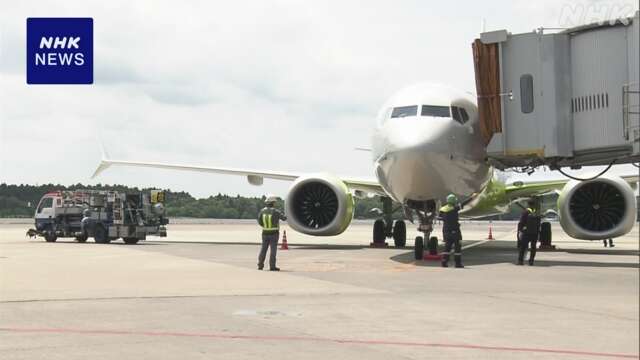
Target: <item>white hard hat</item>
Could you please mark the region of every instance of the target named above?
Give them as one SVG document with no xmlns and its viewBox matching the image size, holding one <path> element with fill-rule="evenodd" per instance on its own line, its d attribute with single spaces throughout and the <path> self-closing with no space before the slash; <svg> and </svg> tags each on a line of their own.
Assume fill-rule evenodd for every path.
<svg viewBox="0 0 640 360">
<path fill-rule="evenodd" d="M 269 194 L 266 196 L 265 203 L 275 203 L 277 201 L 278 197 L 276 195 L 272 194 Z"/>
</svg>

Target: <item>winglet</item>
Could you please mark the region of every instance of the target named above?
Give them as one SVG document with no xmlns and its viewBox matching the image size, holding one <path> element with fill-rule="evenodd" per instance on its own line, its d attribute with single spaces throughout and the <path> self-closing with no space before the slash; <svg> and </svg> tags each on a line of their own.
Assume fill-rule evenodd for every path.
<svg viewBox="0 0 640 360">
<path fill-rule="evenodd" d="M 102 160 L 108 160 L 110 158 L 108 152 L 107 152 L 103 142 L 100 139 L 101 150 Z"/>
<path fill-rule="evenodd" d="M 103 159 L 98 166 L 91 177 L 91 179 L 93 179 L 109 167 L 110 167 L 111 163 L 107 160 Z"/>
<path fill-rule="evenodd" d="M 100 142 L 101 146 L 101 150 L 102 156 L 100 163 L 96 169 L 91 177 L 91 179 L 93 179 L 105 170 L 111 165 L 108 154 L 102 142 Z"/>
</svg>

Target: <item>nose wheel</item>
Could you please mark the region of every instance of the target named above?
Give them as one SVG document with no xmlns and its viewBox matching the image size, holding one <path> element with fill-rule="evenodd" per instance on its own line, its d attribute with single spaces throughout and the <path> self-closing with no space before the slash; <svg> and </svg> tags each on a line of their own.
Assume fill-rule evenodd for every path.
<svg viewBox="0 0 640 360">
<path fill-rule="evenodd" d="M 433 230 L 433 222 L 436 216 L 436 205 L 434 200 L 428 200 L 430 201 L 418 202 L 408 202 L 408 204 L 416 213 L 419 219 L 418 231 L 423 233 L 423 236 L 419 236 L 415 238 L 414 247 L 414 256 L 416 260 L 421 260 L 425 258 L 424 250 L 427 250 L 429 256 L 437 256 L 437 237 L 432 237 L 430 236 Z M 426 238 L 428 241 L 424 242 Z"/>
</svg>

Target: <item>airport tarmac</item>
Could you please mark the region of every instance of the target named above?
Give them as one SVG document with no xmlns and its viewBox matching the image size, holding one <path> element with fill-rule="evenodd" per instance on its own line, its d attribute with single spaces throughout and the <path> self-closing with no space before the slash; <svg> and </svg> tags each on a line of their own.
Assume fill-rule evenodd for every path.
<svg viewBox="0 0 640 360">
<path fill-rule="evenodd" d="M 371 223 L 357 223 L 337 238 L 315 238 L 288 231 L 289 250 L 277 252 L 281 272 L 256 271 L 259 231 L 254 222 L 194 221 L 180 220 L 168 226 L 168 238 L 153 238 L 138 245 L 78 243 L 63 238 L 54 244 L 24 237 L 30 223 L 0 221 L 0 359 L 266 359 L 426 359 L 536 359 L 639 358 L 639 228 L 616 240 L 614 249 L 604 248 L 601 242 L 575 241 L 564 234 L 556 222 L 552 227 L 556 252 L 538 252 L 536 266 L 515 266 L 515 222 L 496 222 L 491 225 L 496 240 L 486 240 L 489 223 L 463 223 L 465 269 L 441 268 L 437 262 L 413 261 L 413 248 L 370 249 Z"/>
</svg>

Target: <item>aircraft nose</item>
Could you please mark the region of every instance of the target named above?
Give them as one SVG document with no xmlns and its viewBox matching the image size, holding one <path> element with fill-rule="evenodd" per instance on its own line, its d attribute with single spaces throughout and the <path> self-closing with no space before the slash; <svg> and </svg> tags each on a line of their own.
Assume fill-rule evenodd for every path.
<svg viewBox="0 0 640 360">
<path fill-rule="evenodd" d="M 385 125 L 383 140 L 385 152 L 376 160 L 376 171 L 378 177 L 388 193 L 392 193 L 397 201 L 401 202 L 407 199 L 418 200 L 423 200 L 439 198 L 446 192 L 447 184 L 447 179 L 443 178 L 444 169 L 450 163 L 450 144 L 451 126 L 450 119 L 444 118 L 420 118 L 413 120 L 405 118 Z"/>
<path fill-rule="evenodd" d="M 443 143 L 447 143 L 448 134 L 451 129 L 451 119 L 445 118 L 431 118 L 419 117 L 411 119 L 404 118 L 392 119 L 385 124 L 381 132 L 383 135 L 383 147 L 386 153 L 390 153 L 407 150 L 417 149 L 434 148 L 433 150 L 439 149 Z"/>
</svg>

